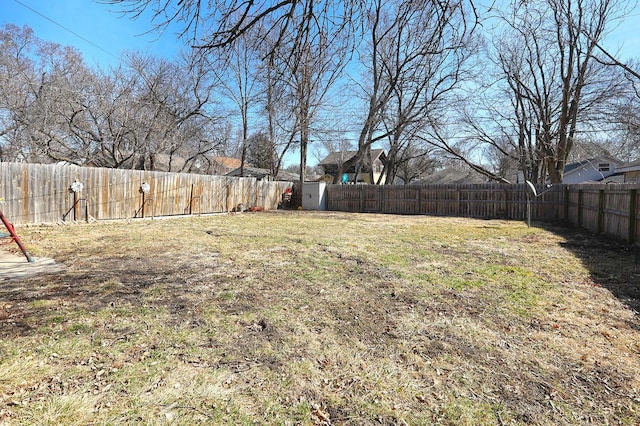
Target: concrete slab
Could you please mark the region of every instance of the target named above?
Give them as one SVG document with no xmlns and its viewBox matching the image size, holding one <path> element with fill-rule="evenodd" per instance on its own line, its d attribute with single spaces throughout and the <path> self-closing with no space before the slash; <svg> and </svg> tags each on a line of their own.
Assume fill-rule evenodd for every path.
<svg viewBox="0 0 640 426">
<path fill-rule="evenodd" d="M 33 262 L 28 262 L 26 258 L 22 253 L 16 254 L 0 248 L 0 282 L 12 280 L 24 279 L 42 274 L 50 274 L 63 271 L 66 267 L 62 264 L 56 263 L 53 259 L 41 257 L 32 257 Z"/>
</svg>

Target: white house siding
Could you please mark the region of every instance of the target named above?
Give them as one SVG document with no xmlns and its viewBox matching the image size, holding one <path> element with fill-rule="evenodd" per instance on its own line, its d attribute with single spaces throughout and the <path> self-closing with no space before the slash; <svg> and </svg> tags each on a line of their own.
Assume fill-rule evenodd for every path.
<svg viewBox="0 0 640 426">
<path fill-rule="evenodd" d="M 594 182 L 601 181 L 616 173 L 617 168 L 620 164 L 609 159 L 595 159 L 584 163 L 564 173 L 563 184 L 577 184 L 587 182 Z M 570 167 L 571 165 L 566 166 Z"/>
</svg>

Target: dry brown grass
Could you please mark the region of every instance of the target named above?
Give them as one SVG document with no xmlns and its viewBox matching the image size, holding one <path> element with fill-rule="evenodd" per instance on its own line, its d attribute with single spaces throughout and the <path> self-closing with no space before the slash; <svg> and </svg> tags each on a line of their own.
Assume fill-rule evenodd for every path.
<svg viewBox="0 0 640 426">
<path fill-rule="evenodd" d="M 640 420 L 640 322 L 636 310 L 640 305 L 639 250 L 575 231 L 526 227 L 523 223 L 444 218 L 299 212 L 262 213 L 60 226 L 29 226 L 18 230 L 33 255 L 53 257 L 69 267 L 60 274 L 4 283 L 0 291 L 0 423 L 12 424 L 365 424 L 637 424 Z"/>
</svg>

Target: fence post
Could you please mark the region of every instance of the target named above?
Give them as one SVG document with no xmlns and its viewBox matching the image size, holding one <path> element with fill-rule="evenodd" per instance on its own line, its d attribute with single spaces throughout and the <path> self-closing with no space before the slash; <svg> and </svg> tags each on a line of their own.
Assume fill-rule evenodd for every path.
<svg viewBox="0 0 640 426">
<path fill-rule="evenodd" d="M 358 186 L 360 193 L 360 212 L 364 212 L 365 202 L 364 185 L 356 185 L 357 188 Z"/>
<path fill-rule="evenodd" d="M 73 204 L 73 220 L 76 221 L 78 220 L 79 214 L 79 196 L 77 192 L 73 192 L 73 199 L 74 197 Z"/>
<path fill-rule="evenodd" d="M 192 215 L 193 205 L 193 198 L 194 184 L 192 183 L 190 188 L 190 192 L 188 204 L 188 215 Z"/>
<path fill-rule="evenodd" d="M 564 191 L 564 213 L 563 211 L 564 216 L 564 220 L 565 222 L 569 222 L 569 218 L 570 198 L 570 191 L 568 186 L 565 186 Z"/>
<path fill-rule="evenodd" d="M 636 225 L 637 221 L 636 217 L 637 213 L 637 189 L 630 189 L 629 204 L 630 202 L 629 213 L 629 218 L 628 241 L 631 244 L 635 244 L 636 240 L 636 230 L 637 232 Z"/>
<path fill-rule="evenodd" d="M 327 212 L 332 210 L 331 207 L 330 193 L 333 187 L 330 183 L 327 183 L 325 193 L 325 204 Z"/>
<path fill-rule="evenodd" d="M 502 218 L 505 219 L 509 218 L 510 216 L 508 212 L 508 192 L 506 188 L 507 187 L 503 187 L 502 195 L 503 195 L 501 208 L 502 212 Z"/>
<path fill-rule="evenodd" d="M 578 193 L 577 220 L 577 224 L 575 224 L 579 227 L 582 227 L 583 205 L 583 190 L 579 188 Z"/>
<path fill-rule="evenodd" d="M 598 216 L 597 229 L 597 233 L 602 233 L 604 230 L 604 222 L 605 198 L 605 194 L 604 190 L 599 190 L 598 199 Z"/>
</svg>

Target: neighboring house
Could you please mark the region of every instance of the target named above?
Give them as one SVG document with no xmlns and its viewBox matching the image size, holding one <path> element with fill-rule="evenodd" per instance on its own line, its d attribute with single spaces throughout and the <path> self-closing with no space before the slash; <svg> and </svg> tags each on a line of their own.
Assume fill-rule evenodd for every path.
<svg viewBox="0 0 640 426">
<path fill-rule="evenodd" d="M 640 160 L 636 160 L 636 161 L 622 165 L 617 169 L 618 173 L 622 174 L 623 178 L 623 183 L 640 183 Z"/>
<path fill-rule="evenodd" d="M 294 182 L 299 181 L 300 177 L 299 174 L 289 172 L 282 170 L 280 170 L 275 180 L 280 181 Z"/>
<path fill-rule="evenodd" d="M 609 157 L 601 157 L 599 158 L 584 160 L 566 165 L 564 171 L 563 184 L 575 184 L 593 182 L 603 182 L 617 173 L 622 163 Z M 609 179 L 612 181 L 616 181 L 616 179 Z"/>
<path fill-rule="evenodd" d="M 343 172 L 346 174 L 346 183 L 371 183 L 375 184 L 379 181 L 384 182 L 383 170 L 386 159 L 386 152 L 382 149 L 371 149 L 371 167 L 367 164 L 356 164 Z M 347 162 L 357 154 L 357 151 L 342 151 L 338 152 L 331 152 L 318 164 L 323 170 L 325 174 L 335 177 L 341 165 Z M 357 182 L 355 182 L 356 173 L 358 175 Z"/>
<path fill-rule="evenodd" d="M 241 160 L 242 159 L 230 157 L 212 156 L 214 157 L 207 157 L 208 162 L 207 166 L 211 169 L 211 174 L 218 175 L 225 175 L 230 172 L 240 167 L 242 163 Z"/>
</svg>

